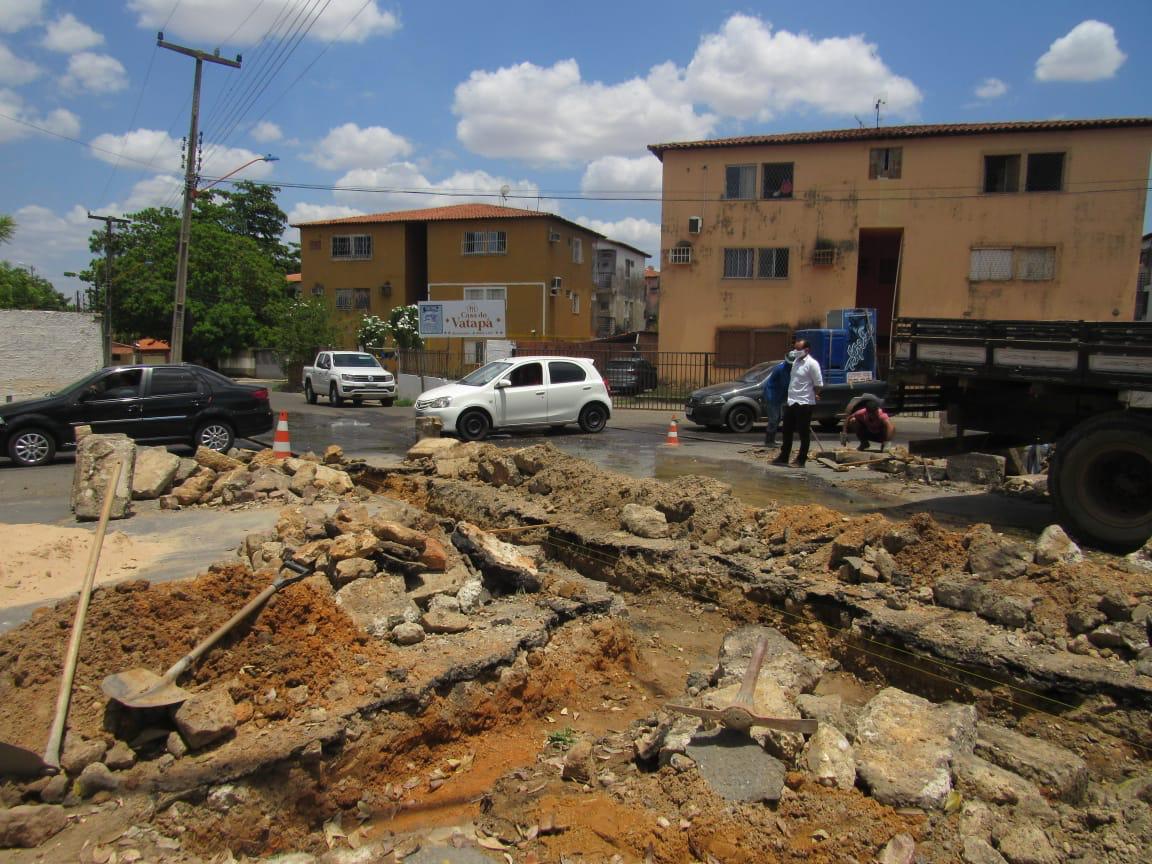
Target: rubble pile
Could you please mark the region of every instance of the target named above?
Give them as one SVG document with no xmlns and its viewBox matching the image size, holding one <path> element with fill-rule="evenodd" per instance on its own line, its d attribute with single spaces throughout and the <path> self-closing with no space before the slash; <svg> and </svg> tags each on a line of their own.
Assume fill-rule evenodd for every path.
<svg viewBox="0 0 1152 864">
<path fill-rule="evenodd" d="M 18 860 L 225 862 L 277 859 L 295 864 L 376 861 L 720 861 L 1127 862 L 1152 843 L 1152 653 L 1152 547 L 1123 559 L 1082 551 L 1055 525 L 1028 542 L 983 526 L 950 532 L 922 513 L 903 523 L 811 506 L 748 508 L 716 481 L 690 477 L 672 485 L 612 475 L 545 445 L 516 450 L 428 437 L 396 468 L 351 471 L 333 450 L 322 459 L 206 454 L 146 490 L 173 506 L 283 504 L 273 531 L 248 536 L 235 559 L 181 583 L 126 582 L 96 590 L 92 600 L 60 774 L 0 785 L 0 843 Z M 36 751 L 47 728 L 74 600 L 43 611 L 0 639 L 0 740 Z M 271 581 L 287 559 L 312 571 L 231 632 L 179 681 L 191 697 L 166 709 L 133 710 L 102 696 L 103 676 L 135 667 L 163 671 Z M 725 728 L 671 704 L 715 715 L 745 699 L 750 711 L 788 727 Z M 162 456 L 136 451 L 135 485 Z M 757 672 L 750 659 L 762 639 L 768 647 Z"/>
</svg>

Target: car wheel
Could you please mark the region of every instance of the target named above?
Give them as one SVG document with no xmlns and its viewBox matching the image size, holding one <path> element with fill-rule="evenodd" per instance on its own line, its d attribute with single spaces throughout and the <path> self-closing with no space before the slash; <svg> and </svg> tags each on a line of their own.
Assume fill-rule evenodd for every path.
<svg viewBox="0 0 1152 864">
<path fill-rule="evenodd" d="M 308 404 L 316 404 L 318 400 L 317 395 L 313 389 L 310 381 L 305 381 L 304 390 L 305 397 Z"/>
<path fill-rule="evenodd" d="M 51 461 L 55 454 L 55 441 L 49 433 L 37 428 L 29 428 L 20 431 L 10 438 L 8 446 L 8 453 L 13 462 L 20 466 L 31 467 L 45 464 Z"/>
<path fill-rule="evenodd" d="M 466 441 L 478 441 L 486 437 L 491 427 L 490 418 L 482 411 L 473 409 L 465 412 L 457 420 L 457 431 L 460 438 Z"/>
<path fill-rule="evenodd" d="M 392 407 L 394 403 L 394 399 L 389 398 L 387 399 L 381 399 L 380 402 L 383 407 Z"/>
<path fill-rule="evenodd" d="M 737 433 L 745 433 L 752 429 L 755 419 L 755 414 L 749 406 L 739 405 L 732 408 L 728 413 L 726 424 L 731 431 Z"/>
<path fill-rule="evenodd" d="M 330 405 L 342 405 L 344 401 L 343 397 L 338 392 L 336 384 L 334 383 L 330 385 L 330 387 L 328 396 Z"/>
<path fill-rule="evenodd" d="M 590 403 L 581 410 L 579 417 L 579 425 L 584 432 L 593 433 L 598 433 L 604 429 L 608 418 L 608 413 L 606 408 L 600 403 Z"/>
<path fill-rule="evenodd" d="M 224 421 L 214 420 L 201 425 L 197 431 L 195 438 L 195 445 L 219 452 L 227 452 L 232 446 L 234 442 L 234 434 L 230 425 Z"/>
</svg>

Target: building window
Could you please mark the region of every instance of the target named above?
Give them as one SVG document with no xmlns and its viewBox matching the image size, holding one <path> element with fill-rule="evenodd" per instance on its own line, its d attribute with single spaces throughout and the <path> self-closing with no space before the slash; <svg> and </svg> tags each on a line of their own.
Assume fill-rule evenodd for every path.
<svg viewBox="0 0 1152 864">
<path fill-rule="evenodd" d="M 1055 277 L 1055 247 L 1024 247 L 1015 250 L 1015 264 L 1016 278 L 1025 281 L 1052 281 Z"/>
<path fill-rule="evenodd" d="M 323 284 L 318 282 L 313 285 L 311 292 L 314 297 L 319 297 L 324 296 L 325 290 Z"/>
<path fill-rule="evenodd" d="M 762 167 L 762 198 L 793 198 L 793 171 L 794 163 L 765 163 Z"/>
<path fill-rule="evenodd" d="M 1026 173 L 1025 188 L 1028 192 L 1051 191 L 1061 191 L 1063 187 L 1063 175 L 1065 154 L 1061 152 L 1054 153 L 1032 153 L 1028 155 Z"/>
<path fill-rule="evenodd" d="M 788 277 L 789 257 L 789 249 L 785 247 L 776 247 L 774 248 L 762 248 L 758 250 L 758 260 L 757 277 L 763 279 L 784 279 Z"/>
<path fill-rule="evenodd" d="M 364 288 L 357 288 L 352 290 L 354 291 L 354 309 L 359 310 L 366 311 L 370 310 L 370 289 Z"/>
<path fill-rule="evenodd" d="M 572 240 L 572 262 L 578 264 L 583 262 L 583 253 L 582 238 L 574 237 Z"/>
<path fill-rule="evenodd" d="M 331 238 L 331 255 L 332 259 L 351 260 L 363 260 L 372 258 L 372 235 L 336 235 Z"/>
<path fill-rule="evenodd" d="M 502 286 L 475 286 L 475 287 L 464 287 L 464 300 L 487 300 L 506 301 L 506 287 Z"/>
<path fill-rule="evenodd" d="M 755 195 L 756 165 L 725 166 L 725 191 L 724 198 L 732 200 L 745 199 L 753 199 Z"/>
<path fill-rule="evenodd" d="M 486 255 L 505 254 L 507 250 L 506 243 L 506 232 L 500 231 L 472 231 L 464 232 L 462 244 L 462 255 Z"/>
<path fill-rule="evenodd" d="M 1012 279 L 1012 250 L 1008 248 L 980 248 L 971 250 L 969 280 L 974 281 L 1006 281 Z"/>
<path fill-rule="evenodd" d="M 1019 191 L 1020 162 L 1021 158 L 1019 154 L 984 156 L 984 193 L 1014 193 Z"/>
<path fill-rule="evenodd" d="M 692 260 L 692 248 L 690 244 L 686 244 L 673 247 L 668 250 L 668 256 L 669 264 L 690 264 Z"/>
<path fill-rule="evenodd" d="M 900 179 L 902 167 L 902 147 L 895 147 L 891 148 L 874 148 L 870 149 L 869 168 L 869 179 Z"/>
<path fill-rule="evenodd" d="M 724 254 L 723 279 L 752 279 L 754 274 L 754 249 L 725 248 Z"/>
<path fill-rule="evenodd" d="M 580 298 L 580 294 L 576 292 L 570 292 L 570 305 L 572 314 L 579 314 L 581 306 Z"/>
<path fill-rule="evenodd" d="M 463 342 L 463 363 L 468 364 L 483 365 L 485 362 L 485 342 L 481 340 L 473 341 L 467 340 Z"/>
<path fill-rule="evenodd" d="M 335 294 L 335 308 L 339 310 L 351 310 L 353 307 L 353 289 L 336 289 Z"/>
</svg>

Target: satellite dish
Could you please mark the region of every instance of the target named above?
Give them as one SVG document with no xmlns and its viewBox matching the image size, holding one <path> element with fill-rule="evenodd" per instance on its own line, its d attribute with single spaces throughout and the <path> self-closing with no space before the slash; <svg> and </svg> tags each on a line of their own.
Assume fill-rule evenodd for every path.
<svg viewBox="0 0 1152 864">
<path fill-rule="evenodd" d="M 510 190 L 510 186 L 507 184 L 503 184 L 500 189 L 500 195 L 502 203 L 506 204 Z"/>
</svg>

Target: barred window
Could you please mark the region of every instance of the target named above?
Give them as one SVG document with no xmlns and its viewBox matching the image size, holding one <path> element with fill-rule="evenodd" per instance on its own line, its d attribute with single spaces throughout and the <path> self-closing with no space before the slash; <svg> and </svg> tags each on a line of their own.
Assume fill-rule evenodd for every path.
<svg viewBox="0 0 1152 864">
<path fill-rule="evenodd" d="M 353 289 L 336 289 L 335 294 L 335 308 L 339 310 L 351 310 L 353 307 Z"/>
<path fill-rule="evenodd" d="M 762 248 L 758 250 L 758 267 L 757 272 L 758 278 L 767 279 L 783 279 L 788 277 L 789 257 L 789 249 L 785 247 L 777 247 L 773 248 Z"/>
<path fill-rule="evenodd" d="M 572 240 L 572 263 L 583 263 L 583 251 L 582 238 L 574 237 Z"/>
<path fill-rule="evenodd" d="M 462 255 L 484 255 L 505 254 L 507 250 L 506 232 L 500 231 L 470 231 L 464 232 L 462 244 Z"/>
<path fill-rule="evenodd" d="M 765 163 L 762 167 L 763 171 L 762 186 L 762 198 L 793 198 L 793 175 L 794 163 Z"/>
<path fill-rule="evenodd" d="M 754 249 L 725 248 L 724 253 L 724 261 L 723 278 L 730 279 L 737 278 L 752 279 L 754 274 Z"/>
<path fill-rule="evenodd" d="M 890 148 L 874 148 L 870 149 L 869 168 L 869 179 L 900 179 L 902 170 L 902 147 L 892 147 Z"/>
<path fill-rule="evenodd" d="M 737 165 L 735 166 L 726 166 L 725 173 L 725 199 L 753 199 L 755 195 L 756 165 Z"/>
<path fill-rule="evenodd" d="M 372 255 L 372 235 L 336 235 L 331 238 L 331 255 L 332 259 L 357 260 L 370 259 Z"/>
<path fill-rule="evenodd" d="M 1012 250 L 1008 248 L 978 248 L 971 250 L 969 280 L 974 281 L 1006 281 L 1012 279 Z"/>
<path fill-rule="evenodd" d="M 354 291 L 354 309 L 359 310 L 366 311 L 370 310 L 370 289 L 364 288 L 357 288 L 352 290 Z"/>
<path fill-rule="evenodd" d="M 1026 247 L 1015 250 L 1016 260 L 1016 275 L 1018 279 L 1026 281 L 1049 281 L 1055 278 L 1055 247 Z"/>
<path fill-rule="evenodd" d="M 668 249 L 668 256 L 669 264 L 690 264 L 692 260 L 692 249 L 691 245 L 679 245 Z"/>
</svg>

